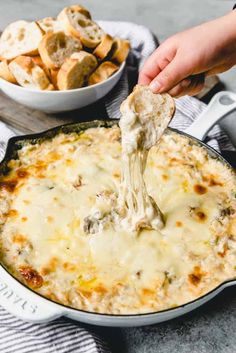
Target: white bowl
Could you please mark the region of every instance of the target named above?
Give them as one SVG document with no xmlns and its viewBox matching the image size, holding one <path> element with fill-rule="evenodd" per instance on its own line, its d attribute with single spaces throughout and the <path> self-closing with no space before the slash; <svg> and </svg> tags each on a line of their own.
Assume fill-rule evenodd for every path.
<svg viewBox="0 0 236 353">
<path fill-rule="evenodd" d="M 94 85 L 66 91 L 43 91 L 30 89 L 16 85 L 2 79 L 0 79 L 0 88 L 4 94 L 21 104 L 31 108 L 50 113 L 62 112 L 81 108 L 93 103 L 106 95 L 116 84 L 120 78 L 125 66 L 125 62 L 123 62 L 118 71 L 105 81 Z"/>
</svg>

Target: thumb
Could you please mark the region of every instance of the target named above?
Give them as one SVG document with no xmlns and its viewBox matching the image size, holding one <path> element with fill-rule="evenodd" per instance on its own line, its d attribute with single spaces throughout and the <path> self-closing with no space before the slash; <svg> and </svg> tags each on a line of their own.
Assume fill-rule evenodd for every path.
<svg viewBox="0 0 236 353">
<path fill-rule="evenodd" d="M 185 63 L 177 54 L 174 59 L 154 78 L 150 84 L 150 87 L 154 93 L 161 93 L 166 92 L 170 90 L 174 87 L 181 81 L 187 77 L 191 75 L 191 67 L 190 65 Z"/>
</svg>

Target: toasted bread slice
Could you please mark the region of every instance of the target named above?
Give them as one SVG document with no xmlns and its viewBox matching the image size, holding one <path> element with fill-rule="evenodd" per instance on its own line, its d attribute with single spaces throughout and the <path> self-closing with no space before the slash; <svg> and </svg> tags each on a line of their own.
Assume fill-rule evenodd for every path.
<svg viewBox="0 0 236 353">
<path fill-rule="evenodd" d="M 113 43 L 113 45 L 111 51 L 111 59 L 117 62 L 117 63 L 121 63 L 126 60 L 127 57 L 130 49 L 130 42 L 127 40 L 126 40 L 116 37 Z"/>
<path fill-rule="evenodd" d="M 123 131 L 126 131 L 126 118 L 130 111 L 134 112 L 137 116 L 140 125 L 144 128 L 145 134 L 139 142 L 140 148 L 144 148 L 148 150 L 159 141 L 159 140 L 167 127 L 173 116 L 175 111 L 175 103 L 173 98 L 167 93 L 163 94 L 154 94 L 148 86 L 136 85 L 132 93 L 128 96 L 126 100 L 122 102 L 120 109 L 122 116 L 120 125 L 123 129 Z"/>
<path fill-rule="evenodd" d="M 32 57 L 26 56 L 19 56 L 9 63 L 9 68 L 16 79 L 16 80 L 21 86 L 33 89 L 42 90 L 53 90 L 54 88 L 43 69 L 35 63 Z"/>
<path fill-rule="evenodd" d="M 55 33 L 62 31 L 63 31 L 63 27 L 62 27 L 61 23 L 54 18 L 50 17 L 46 17 L 38 21 L 37 22 L 38 25 L 44 33 L 54 32 Z"/>
<path fill-rule="evenodd" d="M 54 88 L 58 90 L 57 79 L 58 74 L 59 70 L 60 69 L 49 69 L 49 76 L 50 80 L 54 87 Z"/>
<path fill-rule="evenodd" d="M 82 49 L 81 42 L 77 39 L 67 35 L 61 31 L 57 33 L 47 33 L 43 38 L 39 44 L 39 52 L 43 62 L 48 68 L 52 69 L 56 69 L 61 67 L 66 58 L 70 57 L 72 53 L 76 52 Z"/>
<path fill-rule="evenodd" d="M 95 48 L 101 41 L 104 35 L 104 31 L 98 26 L 98 24 L 93 21 L 80 12 L 74 12 L 72 8 L 67 6 L 58 16 L 58 20 L 62 23 L 65 33 L 66 33 L 80 39 L 83 45 L 89 48 Z"/>
<path fill-rule="evenodd" d="M 110 35 L 106 34 L 102 37 L 102 39 L 100 43 L 95 49 L 93 52 L 93 54 L 97 57 L 102 60 L 107 56 L 110 51 L 112 47 L 113 42 L 113 38 Z"/>
<path fill-rule="evenodd" d="M 48 77 L 49 79 L 50 77 L 50 69 L 47 68 L 47 67 L 42 60 L 40 56 L 33 56 L 32 59 L 36 65 L 37 65 L 42 68 Z"/>
<path fill-rule="evenodd" d="M 0 62 L 0 77 L 5 80 L 12 83 L 16 83 L 17 82 L 15 78 L 10 70 L 8 65 L 7 60 L 2 60 L 4 61 Z"/>
<path fill-rule="evenodd" d="M 57 79 L 57 83 L 59 90 L 66 90 L 78 88 L 82 87 L 87 79 L 95 69 L 97 65 L 97 61 L 94 55 L 88 53 L 84 51 L 80 51 L 80 52 L 72 54 L 70 58 L 66 59 L 64 63 L 60 69 L 58 73 Z"/>
<path fill-rule="evenodd" d="M 43 36 L 43 34 L 41 30 L 35 22 L 17 21 L 16 22 L 9 24 L 3 32 L 0 39 L 0 59 L 4 59 L 11 60 L 18 56 L 23 55 L 38 55 L 38 46 Z"/>
<path fill-rule="evenodd" d="M 81 5 L 75 4 L 77 5 L 72 5 L 64 8 L 59 14 L 58 16 L 59 18 L 63 15 L 60 14 L 68 13 L 70 12 L 72 14 L 77 14 L 79 13 L 83 15 L 89 19 L 91 19 L 91 15 L 89 11 L 84 7 Z"/>
<path fill-rule="evenodd" d="M 113 63 L 109 61 L 105 61 L 92 73 L 88 80 L 88 84 L 91 85 L 99 83 L 107 79 L 116 72 L 119 68 L 119 66 L 118 66 Z"/>
</svg>

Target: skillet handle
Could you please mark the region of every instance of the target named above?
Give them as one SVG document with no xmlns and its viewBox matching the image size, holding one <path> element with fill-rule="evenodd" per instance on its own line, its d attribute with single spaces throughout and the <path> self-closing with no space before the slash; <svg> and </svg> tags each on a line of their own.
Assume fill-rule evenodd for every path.
<svg viewBox="0 0 236 353">
<path fill-rule="evenodd" d="M 29 322 L 40 323 L 50 321 L 54 319 L 63 315 L 62 309 L 58 304 L 51 302 L 45 298 L 41 297 L 23 285 L 15 279 L 0 265 L 0 303 L 3 308 L 13 315 L 21 319 Z"/>
<path fill-rule="evenodd" d="M 192 124 L 190 127 L 185 130 L 186 133 L 203 141 L 207 134 L 212 127 L 228 114 L 235 110 L 236 110 L 236 94 L 232 92 L 228 91 L 223 91 L 218 93 L 213 97 L 205 110 Z"/>
</svg>

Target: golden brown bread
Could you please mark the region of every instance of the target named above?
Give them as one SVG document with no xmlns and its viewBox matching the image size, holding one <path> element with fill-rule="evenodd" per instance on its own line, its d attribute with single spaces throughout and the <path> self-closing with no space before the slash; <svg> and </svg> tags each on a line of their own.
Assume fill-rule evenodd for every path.
<svg viewBox="0 0 236 353">
<path fill-rule="evenodd" d="M 81 11 L 74 11 L 72 7 L 67 7 L 62 10 L 58 16 L 58 21 L 60 21 L 64 29 L 65 33 L 66 33 L 80 39 L 83 45 L 89 48 L 94 48 L 101 42 L 104 32 L 98 25 L 98 24 L 93 21 L 86 15 Z"/>
<path fill-rule="evenodd" d="M 119 68 L 119 66 L 118 66 L 113 63 L 109 61 L 105 61 L 92 73 L 88 80 L 88 84 L 91 85 L 99 83 L 107 79 L 116 72 Z"/>
<path fill-rule="evenodd" d="M 37 65 L 42 69 L 43 69 L 46 74 L 48 77 L 49 79 L 50 77 L 50 71 L 44 63 L 39 55 L 37 56 L 33 56 L 32 59 L 36 65 Z"/>
<path fill-rule="evenodd" d="M 60 16 L 61 13 L 66 12 L 70 12 L 72 14 L 77 14 L 79 13 L 83 15 L 89 19 L 91 19 L 91 15 L 89 11 L 84 7 L 82 5 L 76 4 L 77 5 L 72 5 L 64 8 L 60 13 L 58 16 Z"/>
<path fill-rule="evenodd" d="M 93 54 L 97 57 L 102 60 L 103 59 L 107 56 L 110 51 L 112 47 L 113 42 L 113 38 L 110 35 L 106 34 L 102 37 L 102 39 L 100 43 L 95 49 L 93 52 Z"/>
<path fill-rule="evenodd" d="M 59 70 L 60 69 L 49 69 L 49 76 L 50 80 L 54 87 L 54 88 L 58 90 L 57 79 L 58 74 Z"/>
<path fill-rule="evenodd" d="M 54 32 L 54 33 L 58 32 L 63 31 L 63 28 L 60 22 L 55 19 L 56 18 L 51 17 L 47 17 L 37 21 L 36 21 L 38 25 L 41 29 L 44 34 L 50 32 Z"/>
<path fill-rule="evenodd" d="M 113 45 L 111 51 L 111 59 L 119 63 L 121 63 L 126 60 L 127 57 L 130 49 L 130 42 L 127 40 L 126 40 L 116 37 L 113 43 Z"/>
<path fill-rule="evenodd" d="M 4 60 L 0 62 L 0 77 L 5 80 L 12 83 L 17 83 L 17 82 L 14 76 L 10 70 L 8 64 L 7 60 Z"/>
<path fill-rule="evenodd" d="M 60 68 L 66 58 L 70 57 L 72 53 L 76 52 L 82 49 L 82 46 L 79 40 L 70 36 L 68 36 L 62 32 L 53 33 L 49 32 L 49 33 L 45 34 L 43 38 L 39 44 L 39 52 L 43 62 L 47 67 L 51 69 L 55 69 Z"/>
<path fill-rule="evenodd" d="M 15 21 L 17 22 L 12 23 L 6 27 L 1 36 L 0 41 L 0 60 L 6 59 L 11 60 L 20 55 L 38 55 L 38 45 L 42 38 L 43 34 L 41 30 L 35 22 L 19 21 Z"/>
<path fill-rule="evenodd" d="M 9 67 L 16 80 L 21 86 L 33 89 L 42 90 L 53 90 L 54 88 L 43 69 L 35 63 L 32 57 L 26 56 L 19 56 L 9 63 Z"/>
<path fill-rule="evenodd" d="M 97 61 L 94 55 L 88 53 L 84 51 L 80 51 L 80 52 L 72 54 L 71 58 L 66 59 L 64 63 L 61 67 L 58 73 L 57 78 L 57 83 L 59 90 L 67 90 L 82 87 L 87 79 L 95 69 L 97 65 Z"/>
</svg>

